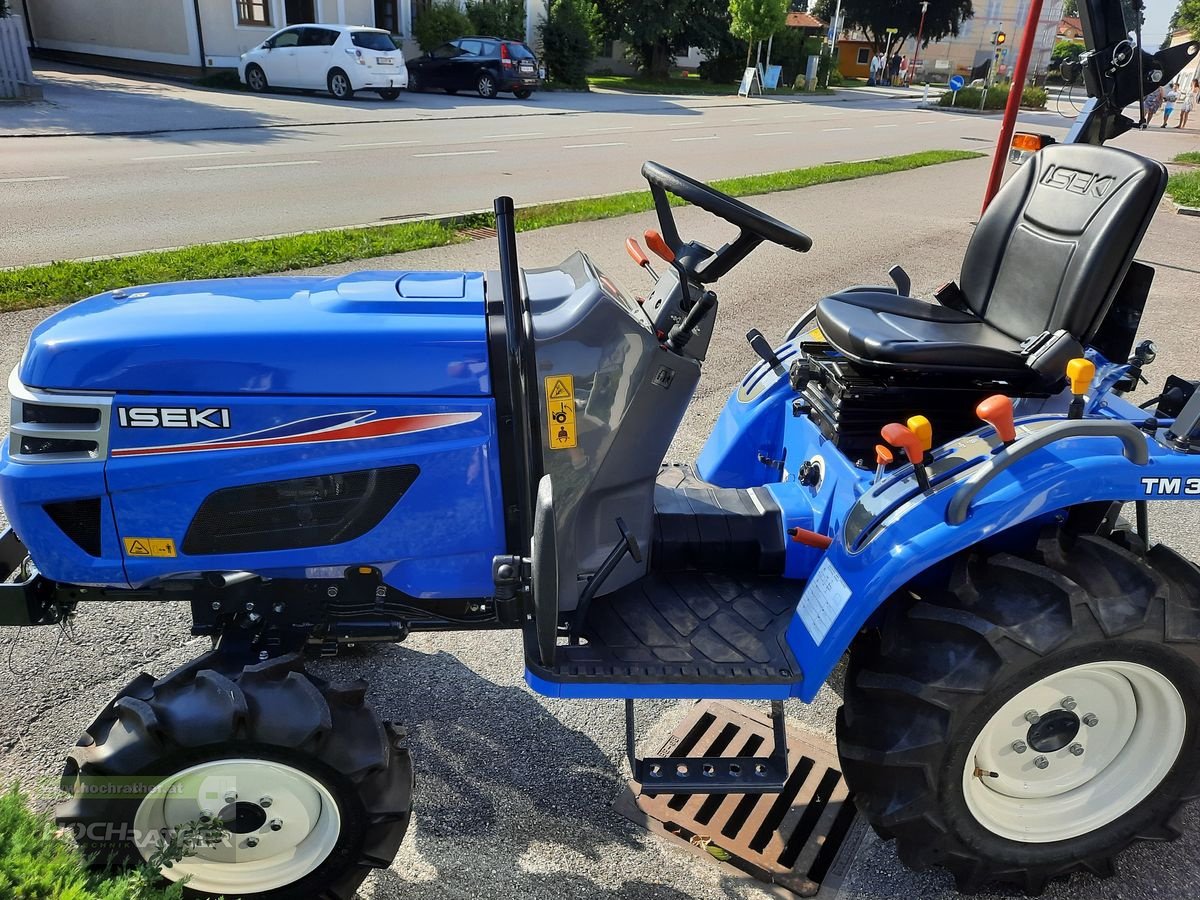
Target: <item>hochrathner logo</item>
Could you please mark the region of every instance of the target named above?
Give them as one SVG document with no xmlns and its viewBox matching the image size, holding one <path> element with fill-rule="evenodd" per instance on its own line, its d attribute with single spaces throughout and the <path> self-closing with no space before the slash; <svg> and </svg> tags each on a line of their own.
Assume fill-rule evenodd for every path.
<svg viewBox="0 0 1200 900">
<path fill-rule="evenodd" d="M 1053 166 L 1041 177 L 1041 183 L 1047 186 L 1086 196 L 1102 199 L 1110 192 L 1116 182 L 1116 176 L 1103 176 L 1098 173 L 1092 173 L 1081 170 L 1067 168 L 1060 166 Z"/>
<path fill-rule="evenodd" d="M 230 412 L 228 408 L 149 407 L 120 407 L 118 411 L 119 424 L 123 427 L 137 428 L 230 429 Z"/>
</svg>

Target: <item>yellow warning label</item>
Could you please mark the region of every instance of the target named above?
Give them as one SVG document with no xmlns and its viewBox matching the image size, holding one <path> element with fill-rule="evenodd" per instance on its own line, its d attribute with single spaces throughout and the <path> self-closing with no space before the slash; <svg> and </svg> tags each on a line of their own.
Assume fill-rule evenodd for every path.
<svg viewBox="0 0 1200 900">
<path fill-rule="evenodd" d="M 549 447 L 553 450 L 569 449 L 577 447 L 577 435 L 574 399 L 573 375 L 552 375 L 545 378 L 545 390 L 547 401 L 547 416 Z"/>
<path fill-rule="evenodd" d="M 173 539 L 167 538 L 124 538 L 125 549 L 127 556 L 158 558 L 173 558 L 177 555 Z"/>
<path fill-rule="evenodd" d="M 810 339 L 815 342 L 824 342 L 825 339 L 823 334 L 819 327 L 811 330 L 809 334 Z"/>
</svg>

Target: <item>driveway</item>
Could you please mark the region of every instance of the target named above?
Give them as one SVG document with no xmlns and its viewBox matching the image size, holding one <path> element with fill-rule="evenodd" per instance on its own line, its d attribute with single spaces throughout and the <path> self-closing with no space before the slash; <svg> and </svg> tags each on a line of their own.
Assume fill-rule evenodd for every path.
<svg viewBox="0 0 1200 900">
<path fill-rule="evenodd" d="M 535 695 L 523 685 L 519 639 L 510 632 L 415 635 L 402 645 L 336 661 L 323 667 L 338 677 L 366 676 L 380 711 L 409 725 L 417 776 L 415 823 L 392 868 L 370 878 L 362 893 L 370 900 L 558 900 L 575 897 L 590 900 L 767 900 L 766 891 L 634 828 L 610 808 L 625 779 L 622 706 L 617 702 L 553 700 Z M 756 359 L 741 336 L 753 325 L 776 340 L 816 298 L 846 285 L 881 280 L 892 263 L 903 262 L 921 295 L 955 275 L 976 214 L 988 164 L 980 160 L 757 198 L 754 204 L 812 234 L 815 246 L 806 256 L 765 245 L 717 286 L 723 304 L 702 381 L 668 459 L 693 458 L 733 385 Z M 64 752 L 97 709 L 142 668 L 158 675 L 201 652 L 204 642 L 190 640 L 184 610 L 155 603 L 85 605 L 71 645 L 50 629 L 0 630 L 0 652 L 10 663 L 0 669 L 0 780 L 16 778 L 50 798 Z M 1175 215 L 1165 204 L 1152 225 L 1140 256 L 1159 268 L 1141 331 L 1158 342 L 1159 355 L 1140 400 L 1169 373 L 1200 375 L 1200 322 L 1194 312 L 1200 222 Z M 1193 805 L 1184 815 L 1184 837 L 1171 844 L 1141 844 L 1123 855 L 1117 881 L 1081 875 L 1049 887 L 1049 900 L 1140 900 L 1194 897 L 1200 884 L 1200 807 Z M 581 246 L 606 270 L 633 290 L 644 291 L 648 282 L 621 249 L 626 236 L 656 225 L 650 214 L 523 233 L 518 242 L 524 267 L 553 265 Z M 948 900 L 956 896 L 950 878 L 940 871 L 913 873 L 900 866 L 892 845 L 867 834 L 842 890 L 844 898 Z M 338 273 L 359 268 L 493 268 L 496 244 L 494 239 L 321 270 Z M 1167 503 L 1154 506 L 1151 530 L 1194 560 L 1200 560 L 1200 503 Z M 810 706 L 790 702 L 789 714 L 800 727 L 829 737 L 839 696 L 835 679 Z M 15 364 L 29 330 L 46 311 L 0 315 L 0 371 Z M 640 703 L 644 748 L 653 747 L 685 712 L 684 703 Z M 693 207 L 677 211 L 681 233 L 714 246 L 728 238 L 728 229 Z M 870 220 L 869 236 L 849 210 L 874 210 L 879 196 L 897 210 L 918 210 L 914 217 L 883 215 Z"/>
</svg>

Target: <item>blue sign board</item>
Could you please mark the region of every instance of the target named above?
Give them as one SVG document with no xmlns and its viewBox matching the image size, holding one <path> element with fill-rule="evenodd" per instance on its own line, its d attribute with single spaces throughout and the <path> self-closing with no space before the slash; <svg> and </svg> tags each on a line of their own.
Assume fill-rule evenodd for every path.
<svg viewBox="0 0 1200 900">
<path fill-rule="evenodd" d="M 965 79 L 960 75 L 956 74 L 949 79 L 948 86 L 950 90 L 956 92 L 962 89 L 965 85 Z"/>
</svg>

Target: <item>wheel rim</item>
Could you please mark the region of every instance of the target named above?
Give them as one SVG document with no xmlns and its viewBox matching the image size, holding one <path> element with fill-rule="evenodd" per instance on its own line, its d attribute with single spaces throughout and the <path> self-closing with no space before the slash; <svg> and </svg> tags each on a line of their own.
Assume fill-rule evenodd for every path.
<svg viewBox="0 0 1200 900">
<path fill-rule="evenodd" d="M 333 92 L 336 96 L 340 97 L 344 96 L 347 90 L 347 84 L 345 76 L 336 73 L 332 78 Z"/>
<path fill-rule="evenodd" d="M 1090 833 L 1125 814 L 1148 796 L 1162 782 L 1174 764 L 1184 742 L 1187 714 L 1182 698 L 1170 680 L 1160 672 L 1139 664 L 1116 660 L 1081 665 L 1055 673 L 1024 689 L 997 711 L 979 733 L 966 760 L 963 775 L 964 798 L 971 813 L 982 826 L 1006 839 L 1031 843 L 1059 841 Z"/>
<path fill-rule="evenodd" d="M 253 90 L 261 90 L 263 86 L 263 76 L 260 70 L 256 68 L 252 68 L 249 73 L 249 77 L 250 85 Z"/>
<path fill-rule="evenodd" d="M 479 93 L 486 97 L 490 97 L 494 91 L 493 88 L 493 80 L 488 76 L 485 75 L 480 78 L 479 85 Z"/>
<path fill-rule="evenodd" d="M 147 860 L 158 847 L 153 837 L 208 815 L 225 823 L 228 832 L 219 845 L 198 848 L 195 853 L 161 872 L 164 877 L 175 882 L 187 877 L 189 888 L 228 896 L 267 891 L 293 884 L 311 872 L 329 857 L 342 831 L 339 811 L 331 794 L 319 781 L 304 772 L 281 763 L 251 759 L 231 759 L 208 762 L 180 771 L 161 782 L 139 806 L 133 821 L 140 851 Z"/>
</svg>

